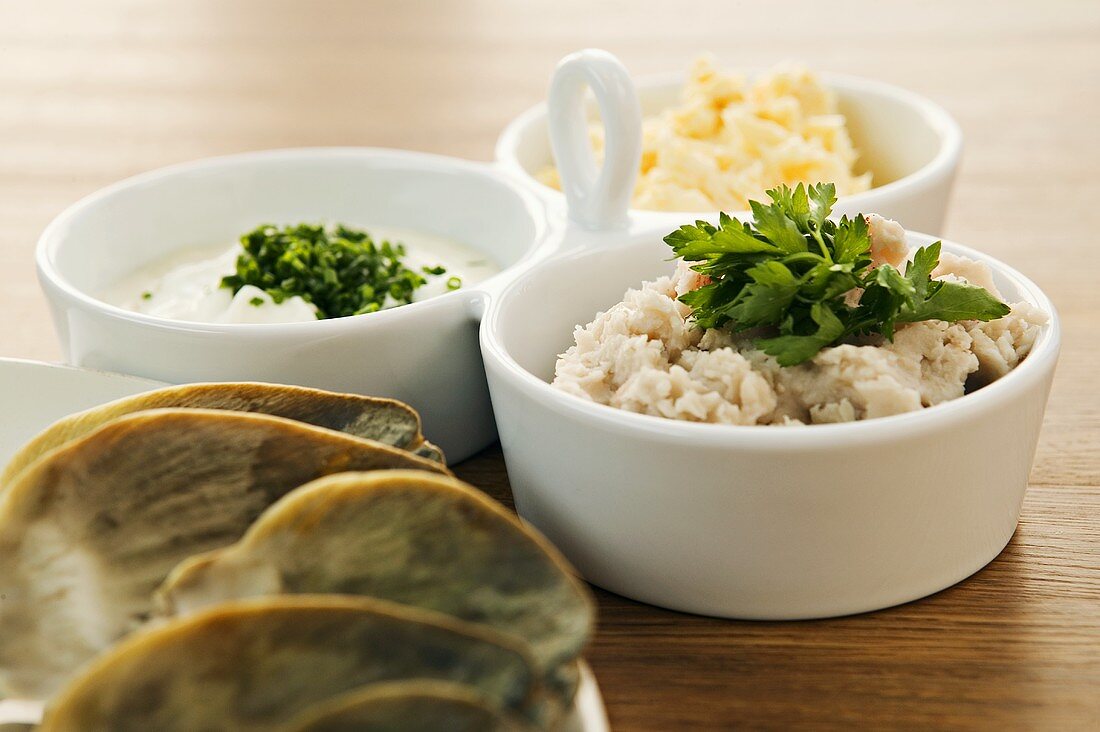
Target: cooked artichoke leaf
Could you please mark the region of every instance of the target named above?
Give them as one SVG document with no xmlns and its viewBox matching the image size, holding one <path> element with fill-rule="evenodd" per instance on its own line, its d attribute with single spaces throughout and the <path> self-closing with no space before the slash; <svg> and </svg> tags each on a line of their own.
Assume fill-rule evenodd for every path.
<svg viewBox="0 0 1100 732">
<path fill-rule="evenodd" d="M 0 477 L 0 487 L 10 484 L 20 472 L 45 453 L 92 431 L 113 419 L 136 412 L 164 408 L 193 408 L 260 413 L 289 419 L 370 439 L 414 452 L 442 463 L 442 455 L 437 448 L 424 440 L 418 413 L 407 405 L 395 400 L 332 392 L 302 387 L 249 382 L 231 383 L 192 384 L 168 387 L 125 398 L 66 417 L 53 424 L 30 441 L 13 457 Z"/>
<path fill-rule="evenodd" d="M 190 732 L 194 730 L 268 731 L 331 698 L 376 684 L 412 680 L 447 681 L 470 689 L 497 714 L 529 715 L 536 677 L 524 650 L 501 635 L 433 613 L 364 598 L 298 595 L 234 603 L 138 633 L 97 659 L 61 693 L 48 710 L 40 732 L 148 732 Z"/>
<path fill-rule="evenodd" d="M 0 663 L 0 691 L 45 699 L 72 670 L 140 625 L 152 612 L 152 593 L 176 564 L 192 555 L 232 544 L 267 507 L 301 484 L 337 471 L 407 468 L 446 473 L 446 468 L 400 449 L 293 421 L 265 415 L 194 409 L 166 409 L 123 416 L 56 449 L 26 469 L 0 499 Z"/>
<path fill-rule="evenodd" d="M 472 687 L 456 683 L 418 679 L 409 681 L 373 684 L 325 701 L 306 711 L 278 732 L 406 732 L 413 730 L 420 732 L 530 732 L 531 726 L 497 708 L 482 694 Z"/>
<path fill-rule="evenodd" d="M 595 618 L 589 593 L 554 547 L 498 504 L 457 479 L 414 471 L 388 471 L 369 474 L 347 473 L 321 478 L 287 496 L 268 509 L 236 545 L 188 560 L 176 569 L 158 592 L 158 608 L 165 614 L 183 614 L 230 599 L 275 593 L 336 593 L 371 596 L 436 611 L 508 633 L 530 643 L 542 672 L 550 676 L 560 666 L 577 658 L 588 638 Z M 571 695 L 570 671 L 562 670 L 561 693 Z"/>
</svg>

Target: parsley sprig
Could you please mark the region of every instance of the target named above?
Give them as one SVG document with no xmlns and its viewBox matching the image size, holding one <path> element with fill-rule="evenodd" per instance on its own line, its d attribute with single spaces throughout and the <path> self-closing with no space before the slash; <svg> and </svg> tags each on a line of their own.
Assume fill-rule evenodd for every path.
<svg viewBox="0 0 1100 732">
<path fill-rule="evenodd" d="M 903 273 L 887 263 L 872 267 L 870 234 L 864 216 L 829 219 L 836 196 L 833 184 L 799 185 L 793 189 L 786 186 L 767 191 L 771 204 L 750 201 L 754 221 L 742 223 L 723 213 L 718 226 L 702 221 L 683 226 L 664 238 L 678 257 L 693 263 L 692 269 L 711 278 L 710 283 L 679 298 L 692 308 L 694 321 L 701 328 L 725 327 L 735 333 L 758 329 L 775 334 L 755 339 L 756 346 L 785 366 L 800 364 L 823 349 L 856 335 L 880 334 L 892 340 L 896 325 L 927 320 L 990 320 L 1005 316 L 1010 309 L 982 287 L 960 282 L 930 279 L 940 257 L 940 241 L 917 250 Z M 855 288 L 864 290 L 857 305 L 848 305 L 844 295 Z"/>
<path fill-rule="evenodd" d="M 244 286 L 253 285 L 267 292 L 276 304 L 297 295 L 316 306 L 318 318 L 333 318 L 375 312 L 383 308 L 389 297 L 399 305 L 411 302 L 415 290 L 428 282 L 424 275 L 439 276 L 447 271 L 442 267 L 424 267 L 420 273 L 410 269 L 401 262 L 406 253 L 404 245 L 387 241 L 375 242 L 367 232 L 339 225 L 333 226 L 301 224 L 282 228 L 264 224 L 243 235 L 240 240 L 244 250 L 237 260 L 235 273 L 221 279 L 222 286 L 232 288 L 234 295 Z M 447 280 L 447 289 L 457 289 L 462 283 L 457 277 Z"/>
</svg>

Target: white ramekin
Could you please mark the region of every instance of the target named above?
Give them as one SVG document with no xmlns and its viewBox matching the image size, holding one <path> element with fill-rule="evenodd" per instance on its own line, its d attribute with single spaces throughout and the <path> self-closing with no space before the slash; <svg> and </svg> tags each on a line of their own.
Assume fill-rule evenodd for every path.
<svg viewBox="0 0 1100 732">
<path fill-rule="evenodd" d="M 496 436 L 475 332 L 489 292 L 547 253 L 548 224 L 543 202 L 492 166 L 412 152 L 330 148 L 261 152 L 199 161 L 142 174 L 89 196 L 62 213 L 42 234 L 37 253 L 39 280 L 49 300 L 65 357 L 68 363 L 175 383 L 204 381 L 261 380 L 399 398 L 419 409 L 426 432 L 455 462 L 490 443 Z M 451 237 L 485 252 L 505 269 L 482 285 L 370 315 L 288 324 L 202 324 L 176 321 L 132 312 L 105 303 L 95 295 L 123 274 L 178 249 L 232 241 L 259 223 L 297 223 L 303 221 L 337 221 L 352 225 L 410 228 Z"/>
<path fill-rule="evenodd" d="M 814 618 L 869 611 L 920 598 L 962 580 L 992 560 L 1008 542 L 1016 526 L 1059 349 L 1059 324 L 1050 300 L 1031 282 L 1005 265 L 978 252 L 945 241 L 944 250 L 987 262 L 1007 300 L 1026 300 L 1052 315 L 1028 357 L 1006 377 L 962 398 L 921 411 L 855 423 L 798 427 L 742 427 L 681 422 L 621 411 L 567 394 L 550 386 L 556 355 L 570 345 L 573 328 L 620 300 L 625 289 L 670 272 L 669 251 L 657 231 L 633 235 L 631 242 L 557 257 L 506 286 L 482 323 L 481 342 L 499 431 L 517 510 L 557 545 L 590 582 L 624 596 L 673 609 L 717 616 L 758 619 Z M 930 243 L 932 237 L 910 234 L 912 247 Z"/>
<path fill-rule="evenodd" d="M 871 211 L 901 221 L 914 230 L 941 233 L 951 188 L 960 159 L 963 140 L 959 126 L 942 107 L 910 91 L 880 82 L 851 76 L 822 73 L 821 78 L 836 94 L 856 147 L 861 153 L 860 164 L 873 172 L 876 186 L 867 192 L 840 198 L 835 210 L 837 214 Z M 552 197 L 562 198 L 562 194 L 539 183 L 533 176 L 557 158 L 567 195 L 571 184 L 586 177 L 584 166 L 591 159 L 586 127 L 598 107 L 606 130 L 608 171 L 615 170 L 620 181 L 626 171 L 636 176 L 641 115 L 651 116 L 676 103 L 684 81 L 680 75 L 665 75 L 640 78 L 635 85 L 627 74 L 618 74 L 605 52 L 588 50 L 566 58 L 551 84 L 548 102 L 534 107 L 515 118 L 502 133 L 495 148 L 498 162 Z M 641 214 L 682 222 L 711 215 L 715 212 L 631 212 Z M 580 87 L 591 87 L 595 99 L 584 109 Z M 570 200 L 574 213 L 583 219 L 586 209 L 583 200 Z M 633 189 L 632 179 L 625 193 Z"/>
</svg>

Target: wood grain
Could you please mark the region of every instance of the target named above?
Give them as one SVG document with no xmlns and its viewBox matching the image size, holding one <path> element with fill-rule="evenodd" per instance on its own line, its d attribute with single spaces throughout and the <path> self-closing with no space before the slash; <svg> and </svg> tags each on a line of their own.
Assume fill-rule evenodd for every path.
<svg viewBox="0 0 1100 732">
<path fill-rule="evenodd" d="M 763 66 L 791 57 L 824 69 L 879 77 L 929 95 L 955 113 L 966 133 L 967 149 L 945 234 L 994 254 L 1027 273 L 1052 295 L 1063 319 L 1065 345 L 1019 530 L 1002 556 L 976 576 L 932 598 L 883 612 L 825 622 L 741 624 L 660 611 L 601 592 L 601 628 L 590 654 L 617 730 L 805 727 L 1100 729 L 1100 391 L 1096 387 L 1100 335 L 1097 236 L 1100 226 L 1100 3 L 1081 0 L 891 3 L 858 0 L 784 3 L 542 0 L 316 1 L 269 0 L 101 1 L 11 0 L 0 5 L 0 246 L 6 278 L 0 296 L 0 355 L 55 359 L 59 354 L 33 271 L 33 243 L 42 229 L 64 206 L 96 188 L 139 171 L 198 157 L 270 147 L 332 144 L 396 146 L 488 160 L 498 131 L 511 117 L 542 98 L 555 59 L 582 46 L 602 46 L 620 55 L 636 74 L 684 68 L 696 51 L 711 50 L 727 65 Z M 492 450 L 460 467 L 460 473 L 507 500 L 507 480 L 499 453 Z"/>
</svg>

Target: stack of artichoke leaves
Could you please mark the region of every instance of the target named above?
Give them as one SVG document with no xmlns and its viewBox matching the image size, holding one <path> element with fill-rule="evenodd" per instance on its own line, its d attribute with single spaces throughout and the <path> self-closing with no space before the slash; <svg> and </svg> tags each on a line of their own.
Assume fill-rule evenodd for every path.
<svg viewBox="0 0 1100 732">
<path fill-rule="evenodd" d="M 11 461 L 0 480 L 0 697 L 48 699 L 42 730 L 295 730 L 387 729 L 516 730 L 552 728 L 570 707 L 579 682 L 578 660 L 593 628 L 593 604 L 585 588 L 553 546 L 498 504 L 451 476 L 438 449 L 423 438 L 417 413 L 400 402 L 300 388 L 249 383 L 175 386 L 112 403 L 62 420 L 32 440 Z"/>
</svg>

